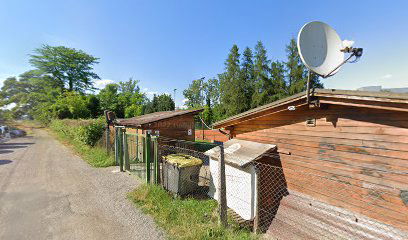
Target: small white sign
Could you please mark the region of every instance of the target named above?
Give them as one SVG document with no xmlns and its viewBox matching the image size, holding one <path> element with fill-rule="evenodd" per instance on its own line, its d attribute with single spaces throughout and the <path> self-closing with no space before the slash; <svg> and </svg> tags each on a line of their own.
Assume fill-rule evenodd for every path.
<svg viewBox="0 0 408 240">
<path fill-rule="evenodd" d="M 192 135 L 192 129 L 188 129 L 188 134 L 189 136 Z"/>
</svg>

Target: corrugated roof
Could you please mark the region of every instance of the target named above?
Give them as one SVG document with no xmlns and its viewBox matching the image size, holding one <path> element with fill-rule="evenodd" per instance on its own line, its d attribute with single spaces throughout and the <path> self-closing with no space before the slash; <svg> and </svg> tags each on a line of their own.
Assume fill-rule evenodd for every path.
<svg viewBox="0 0 408 240">
<path fill-rule="evenodd" d="M 227 164 L 233 165 L 239 167 L 244 167 L 253 161 L 257 160 L 262 155 L 267 152 L 275 149 L 277 145 L 259 143 L 255 142 L 237 139 L 231 139 L 223 144 L 224 148 L 224 159 Z M 205 152 L 205 154 L 213 159 L 218 160 L 220 156 L 220 147 L 215 147 Z"/>
<path fill-rule="evenodd" d="M 139 127 L 142 125 L 159 121 L 179 116 L 190 114 L 197 114 L 202 111 L 203 111 L 203 109 L 199 109 L 197 110 L 185 110 L 165 111 L 152 113 L 132 118 L 124 119 L 117 119 L 117 123 L 118 125 L 134 127 Z"/>
<path fill-rule="evenodd" d="M 323 97 L 341 99 L 373 101 L 373 106 L 377 102 L 399 103 L 408 104 L 408 94 L 402 93 L 380 92 L 374 92 L 351 90 L 324 89 L 315 89 L 311 92 L 311 96 L 316 97 Z M 223 120 L 217 122 L 213 124 L 213 128 L 218 128 L 223 127 L 230 126 L 233 121 L 237 121 L 241 119 L 249 117 L 256 114 L 260 114 L 265 111 L 273 109 L 283 105 L 297 101 L 301 99 L 306 99 L 306 91 L 302 92 L 286 98 L 267 104 L 233 116 Z"/>
</svg>

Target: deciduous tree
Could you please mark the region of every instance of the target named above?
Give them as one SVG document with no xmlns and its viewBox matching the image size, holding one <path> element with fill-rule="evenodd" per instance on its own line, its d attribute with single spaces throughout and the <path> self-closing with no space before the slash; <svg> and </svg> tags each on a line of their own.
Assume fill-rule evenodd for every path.
<svg viewBox="0 0 408 240">
<path fill-rule="evenodd" d="M 51 75 L 61 89 L 66 88 L 71 91 L 75 91 L 83 93 L 87 90 L 93 90 L 93 79 L 99 79 L 99 76 L 94 72 L 93 65 L 98 64 L 98 58 L 88 54 L 81 50 L 79 50 L 62 46 L 56 46 L 44 45 L 40 48 L 34 50 L 35 54 L 30 55 L 30 64 L 43 72 Z"/>
</svg>

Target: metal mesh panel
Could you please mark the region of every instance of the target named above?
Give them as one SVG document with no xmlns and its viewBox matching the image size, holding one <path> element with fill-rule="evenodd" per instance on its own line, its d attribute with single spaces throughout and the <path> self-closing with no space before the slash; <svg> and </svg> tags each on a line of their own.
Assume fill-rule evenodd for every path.
<svg viewBox="0 0 408 240">
<path fill-rule="evenodd" d="M 158 154 L 161 167 L 161 175 L 162 183 L 165 188 L 172 190 L 174 194 L 193 196 L 203 198 L 207 198 L 211 176 L 209 169 L 209 157 L 203 153 L 212 148 L 218 146 L 211 143 L 193 142 L 160 137 L 158 140 Z M 190 156 L 201 160 L 203 162 L 198 166 L 191 166 L 184 168 L 174 165 L 166 163 L 166 156 L 170 155 L 175 156 L 186 157 Z M 170 178 L 176 178 L 175 182 Z M 179 186 L 172 186 L 176 184 Z"/>
<path fill-rule="evenodd" d="M 107 138 L 107 131 L 104 131 L 104 132 L 101 138 L 97 141 L 96 146 L 103 148 L 105 148 L 109 154 L 114 154 L 115 150 L 115 135 L 114 131 L 109 131 L 109 138 Z"/>
<path fill-rule="evenodd" d="M 258 232 L 267 234 L 277 239 L 408 239 L 408 234 L 403 229 L 407 229 L 408 212 L 399 213 L 392 209 L 392 203 L 387 197 L 389 192 L 380 190 L 366 189 L 367 186 L 353 186 L 353 182 L 345 180 L 333 175 L 316 174 L 306 169 L 302 171 L 290 168 L 284 168 L 272 160 L 272 163 L 260 162 L 255 162 L 249 167 L 254 167 L 253 197 L 254 201 L 253 206 L 254 216 L 253 223 Z M 245 213 L 251 205 L 246 196 L 240 195 L 244 190 L 235 191 L 229 187 L 229 181 L 234 181 L 236 186 L 248 184 L 241 174 L 232 174 L 227 170 L 227 190 L 228 206 L 238 213 Z M 231 203 L 237 199 L 248 200 L 239 204 Z M 399 190 L 394 188 L 394 192 Z"/>
</svg>

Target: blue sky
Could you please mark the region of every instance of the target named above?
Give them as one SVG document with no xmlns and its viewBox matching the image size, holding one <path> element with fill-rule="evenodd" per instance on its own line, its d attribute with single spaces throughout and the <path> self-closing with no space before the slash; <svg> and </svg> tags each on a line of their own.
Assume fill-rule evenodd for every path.
<svg viewBox="0 0 408 240">
<path fill-rule="evenodd" d="M 114 81 L 122 81 L 132 77 L 139 80 L 142 89 L 147 92 L 171 93 L 177 88 L 177 106 L 182 104 L 182 92 L 193 79 L 214 77 L 223 71 L 225 59 L 232 44 L 236 44 L 242 49 L 247 46 L 253 47 L 259 39 L 267 46 L 269 58 L 273 60 L 285 60 L 285 46 L 292 37 L 296 37 L 299 29 L 308 21 L 317 20 L 323 21 L 334 27 L 342 38 L 355 41 L 355 46 L 363 47 L 365 52 L 360 62 L 346 65 L 338 74 L 331 78 L 323 80 L 326 88 L 355 89 L 362 86 L 379 85 L 386 87 L 408 87 L 408 1 L 252 1 L 68 1 L 36 1 L 2 0 L 0 11 L 0 23 L 2 35 L 0 39 L 0 84 L 6 77 L 16 75 L 30 69 L 27 55 L 42 44 L 61 45 L 81 49 L 100 58 L 100 63 L 94 68 L 103 80 L 99 84 Z"/>
</svg>

